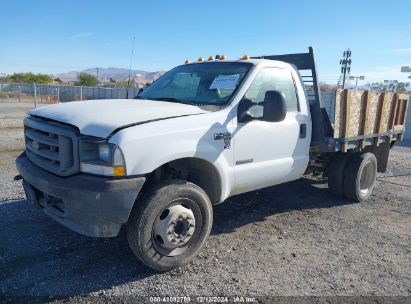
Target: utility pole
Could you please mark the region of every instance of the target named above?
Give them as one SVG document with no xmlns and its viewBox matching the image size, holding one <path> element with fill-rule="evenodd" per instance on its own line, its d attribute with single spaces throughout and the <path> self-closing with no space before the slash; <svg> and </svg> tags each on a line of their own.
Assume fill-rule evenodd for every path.
<svg viewBox="0 0 411 304">
<path fill-rule="evenodd" d="M 96 70 L 96 74 L 97 82 L 99 82 L 99 69 L 97 66 Z"/>
<path fill-rule="evenodd" d="M 351 67 L 352 60 L 351 59 L 351 55 L 352 53 L 350 49 L 349 48 L 343 52 L 343 58 L 340 60 L 341 72 L 340 78 L 338 82 L 338 85 L 339 87 L 342 81 L 342 88 L 344 89 L 347 76 L 349 76 Z"/>
</svg>

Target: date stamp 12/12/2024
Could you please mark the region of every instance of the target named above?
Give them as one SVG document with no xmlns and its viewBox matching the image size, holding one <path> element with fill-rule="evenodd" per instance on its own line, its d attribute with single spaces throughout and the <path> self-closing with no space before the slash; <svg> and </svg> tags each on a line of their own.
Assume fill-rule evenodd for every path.
<svg viewBox="0 0 411 304">
<path fill-rule="evenodd" d="M 149 297 L 149 302 L 154 303 L 257 303 L 256 298 L 252 297 L 244 296 L 234 296 L 230 297 L 226 296 L 197 296 L 193 297 L 185 296 L 168 296 L 164 297 L 158 296 L 160 297 Z"/>
</svg>

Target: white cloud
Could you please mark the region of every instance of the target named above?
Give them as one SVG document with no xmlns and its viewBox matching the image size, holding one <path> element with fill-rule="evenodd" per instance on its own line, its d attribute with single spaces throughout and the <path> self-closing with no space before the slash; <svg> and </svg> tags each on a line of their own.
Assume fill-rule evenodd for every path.
<svg viewBox="0 0 411 304">
<path fill-rule="evenodd" d="M 364 84 L 370 82 L 380 82 L 384 80 L 396 80 L 404 82 L 411 82 L 411 80 L 407 77 L 411 75 L 410 73 L 402 73 L 400 70 L 402 65 L 394 65 L 390 66 L 375 66 L 369 69 L 365 70 L 358 71 L 354 70 L 351 71 L 351 75 L 358 76 L 365 76 L 365 80 L 358 82 Z M 327 74 L 327 73 L 322 74 L 320 73 L 319 77 L 321 81 L 332 84 L 336 83 L 340 75 L 335 73 L 331 73 Z M 350 80 L 351 84 L 356 81 Z"/>
<path fill-rule="evenodd" d="M 71 36 L 72 39 L 75 40 L 87 38 L 91 36 L 93 34 L 89 32 L 80 32 L 78 33 L 77 33 Z"/>
<path fill-rule="evenodd" d="M 366 81 L 369 82 L 388 80 L 396 80 L 409 82 L 410 81 L 407 77 L 410 75 L 406 73 L 402 73 L 400 70 L 400 65 L 396 65 L 394 66 L 377 66 L 369 70 L 362 73 L 361 74 L 365 76 L 366 76 Z"/>
<path fill-rule="evenodd" d="M 388 50 L 390 53 L 401 54 L 411 54 L 411 48 L 394 48 L 396 49 L 392 49 Z"/>
</svg>

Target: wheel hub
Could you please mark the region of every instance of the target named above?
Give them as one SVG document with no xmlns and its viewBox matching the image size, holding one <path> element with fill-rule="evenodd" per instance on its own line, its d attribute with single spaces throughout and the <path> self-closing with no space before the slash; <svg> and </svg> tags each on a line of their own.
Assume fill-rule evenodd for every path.
<svg viewBox="0 0 411 304">
<path fill-rule="evenodd" d="M 362 194 L 362 195 L 366 195 L 370 190 L 372 187 L 374 183 L 375 177 L 375 168 L 373 163 L 372 162 L 368 162 L 363 169 L 361 173 L 360 180 L 360 190 Z"/>
<path fill-rule="evenodd" d="M 157 219 L 154 225 L 154 236 L 158 244 L 165 248 L 169 249 L 173 249 L 185 244 L 189 241 L 193 234 L 195 229 L 195 218 L 193 212 L 188 208 L 182 205 L 175 205 L 162 211 L 160 215 Z"/>
</svg>

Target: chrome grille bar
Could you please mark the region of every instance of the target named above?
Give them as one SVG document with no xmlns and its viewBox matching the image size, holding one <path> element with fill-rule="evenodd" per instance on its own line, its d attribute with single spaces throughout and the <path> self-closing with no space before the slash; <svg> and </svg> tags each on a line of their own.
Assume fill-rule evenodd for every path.
<svg viewBox="0 0 411 304">
<path fill-rule="evenodd" d="M 72 127 L 57 123 L 53 121 L 48 121 L 32 117 L 28 117 L 24 120 L 25 130 L 24 130 L 26 145 L 26 154 L 31 161 L 37 165 L 50 172 L 63 176 L 71 175 L 79 172 L 79 164 L 78 145 L 79 139 L 78 132 Z"/>
<path fill-rule="evenodd" d="M 50 136 L 44 135 L 44 133 L 39 132 L 34 129 L 28 128 L 26 128 L 25 132 L 25 136 L 36 142 L 43 143 L 50 146 L 54 146 L 58 147 L 59 145 L 58 139 L 56 135 L 54 136 Z"/>
</svg>

